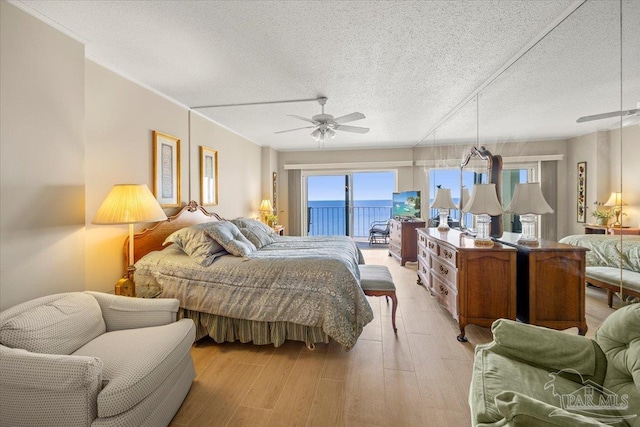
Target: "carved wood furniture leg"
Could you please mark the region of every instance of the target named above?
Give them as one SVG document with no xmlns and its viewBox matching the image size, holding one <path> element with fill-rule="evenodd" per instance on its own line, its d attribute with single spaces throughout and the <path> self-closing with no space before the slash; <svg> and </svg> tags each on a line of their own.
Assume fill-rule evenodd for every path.
<svg viewBox="0 0 640 427">
<path fill-rule="evenodd" d="M 466 336 L 465 335 L 465 326 L 460 326 L 460 330 L 461 334 L 456 337 L 459 342 L 468 342 L 468 340 Z"/>
</svg>

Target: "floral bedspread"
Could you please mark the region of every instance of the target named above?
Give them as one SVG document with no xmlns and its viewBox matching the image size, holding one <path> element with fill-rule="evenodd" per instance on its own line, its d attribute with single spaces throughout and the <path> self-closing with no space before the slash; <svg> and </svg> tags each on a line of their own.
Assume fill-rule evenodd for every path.
<svg viewBox="0 0 640 427">
<path fill-rule="evenodd" d="M 587 234 L 583 235 L 573 235 L 562 238 L 559 242 L 588 248 L 590 250 L 586 254 L 586 266 L 604 266 L 620 268 L 633 271 L 640 272 L 640 236 L 626 235 L 612 235 Z"/>
<path fill-rule="evenodd" d="M 177 298 L 183 308 L 227 317 L 260 321 L 286 321 L 308 326 L 320 327 L 347 350 L 354 345 L 364 326 L 373 319 L 373 313 L 360 287 L 358 264 L 363 263 L 362 255 L 352 239 L 345 237 L 283 237 L 276 237 L 276 242 L 266 246 L 251 254 L 248 259 L 229 255 L 217 258 L 210 267 L 202 267 L 178 248 L 171 246 L 161 251 L 149 253 L 136 263 L 135 283 L 139 294 L 158 288 L 160 297 Z"/>
</svg>

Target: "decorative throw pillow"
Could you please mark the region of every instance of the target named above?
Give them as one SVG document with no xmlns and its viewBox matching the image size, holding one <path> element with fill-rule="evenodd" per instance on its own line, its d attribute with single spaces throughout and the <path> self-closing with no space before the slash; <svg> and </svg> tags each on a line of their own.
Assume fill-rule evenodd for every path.
<svg viewBox="0 0 640 427">
<path fill-rule="evenodd" d="M 220 222 L 211 223 L 211 226 L 206 228 L 207 233 L 221 245 L 232 255 L 245 257 L 256 250 L 255 245 L 248 240 L 232 222 L 226 221 L 218 221 Z"/>
<path fill-rule="evenodd" d="M 178 230 L 167 237 L 163 244 L 164 245 L 172 243 L 180 248 L 195 261 L 201 265 L 206 267 L 212 264 L 216 258 L 227 253 L 222 245 L 221 245 L 207 233 L 206 229 L 217 222 L 209 222 L 188 227 Z"/>
<path fill-rule="evenodd" d="M 11 318 L 0 327 L 0 342 L 7 347 L 22 349 L 36 353 L 69 355 L 93 339 L 105 333 L 106 328 L 101 309 L 95 298 L 88 294 L 77 292 L 63 297 L 23 312 Z"/>
<path fill-rule="evenodd" d="M 268 234 L 260 227 L 254 226 L 239 228 L 242 234 L 258 248 L 258 249 L 275 242 L 272 236 Z"/>
<path fill-rule="evenodd" d="M 275 236 L 277 234 L 269 226 L 257 220 L 248 218 L 241 217 L 229 221 L 233 223 L 239 228 L 247 228 L 255 226 L 260 228 L 267 234 L 271 236 Z"/>
</svg>

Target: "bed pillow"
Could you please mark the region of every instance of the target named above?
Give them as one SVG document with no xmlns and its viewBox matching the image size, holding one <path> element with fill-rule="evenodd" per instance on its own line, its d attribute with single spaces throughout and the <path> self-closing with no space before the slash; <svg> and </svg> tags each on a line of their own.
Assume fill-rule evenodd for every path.
<svg viewBox="0 0 640 427">
<path fill-rule="evenodd" d="M 275 241 L 271 235 L 266 233 L 261 227 L 253 226 L 243 228 L 239 228 L 242 234 L 252 243 L 259 249 L 274 242 Z"/>
<path fill-rule="evenodd" d="M 267 234 L 271 236 L 275 236 L 276 234 L 271 227 L 257 220 L 248 218 L 241 217 L 229 221 L 234 224 L 239 228 L 259 227 Z"/>
<path fill-rule="evenodd" d="M 219 222 L 211 223 L 211 226 L 206 228 L 206 232 L 221 245 L 223 246 L 226 251 L 233 255 L 245 257 L 256 250 L 256 246 L 244 236 L 236 225 L 228 221 L 221 221 Z"/>
<path fill-rule="evenodd" d="M 176 231 L 167 237 L 163 244 L 165 246 L 172 243 L 181 249 L 195 261 L 201 265 L 206 267 L 212 264 L 217 257 L 227 254 L 226 250 L 219 242 L 212 238 L 206 230 L 215 222 L 209 222 L 186 227 Z"/>
</svg>

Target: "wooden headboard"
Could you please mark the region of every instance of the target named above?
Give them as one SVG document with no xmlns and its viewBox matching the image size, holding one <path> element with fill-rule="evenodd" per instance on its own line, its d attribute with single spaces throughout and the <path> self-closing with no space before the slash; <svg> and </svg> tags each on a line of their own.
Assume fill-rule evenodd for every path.
<svg viewBox="0 0 640 427">
<path fill-rule="evenodd" d="M 224 219 L 215 213 L 210 213 L 205 209 L 194 201 L 191 201 L 176 214 L 163 221 L 156 224 L 152 227 L 134 234 L 134 260 L 133 264 L 146 254 L 153 251 L 162 250 L 162 245 L 166 238 L 176 230 L 197 224 L 207 222 L 224 220 Z M 129 238 L 127 237 L 124 244 L 125 262 L 125 267 L 129 265 L 128 242 Z"/>
</svg>

